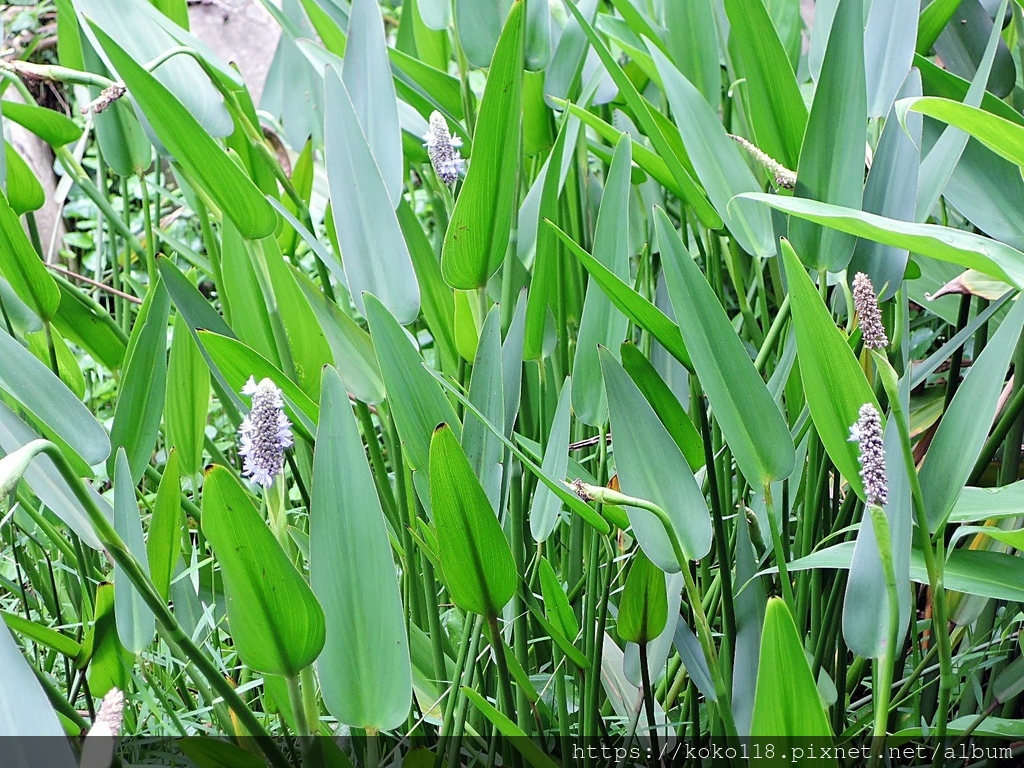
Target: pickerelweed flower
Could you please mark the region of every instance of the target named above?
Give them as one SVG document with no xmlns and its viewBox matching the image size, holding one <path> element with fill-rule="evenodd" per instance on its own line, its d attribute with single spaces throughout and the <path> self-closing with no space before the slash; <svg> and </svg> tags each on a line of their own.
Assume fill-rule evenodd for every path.
<svg viewBox="0 0 1024 768">
<path fill-rule="evenodd" d="M 464 167 L 464 161 L 457 149 L 463 145 L 460 137 L 451 135 L 449 128 L 442 114 L 436 110 L 430 116 L 428 132 L 424 135 L 425 143 L 431 163 L 437 175 L 443 183 L 450 187 L 456 183 Z"/>
<path fill-rule="evenodd" d="M 283 410 L 283 400 L 281 390 L 267 377 L 258 383 L 251 376 L 242 390 L 242 394 L 252 396 L 252 408 L 239 427 L 240 445 L 239 453 L 244 459 L 242 475 L 266 488 L 272 485 L 276 476 L 282 473 L 284 465 L 284 451 L 293 444 L 291 425 Z"/>
<path fill-rule="evenodd" d="M 886 471 L 884 442 L 880 415 L 872 404 L 866 403 L 859 409 L 859 418 L 851 427 L 849 440 L 858 443 L 859 448 L 860 476 L 863 482 L 867 503 L 883 507 L 887 502 L 888 494 L 888 483 Z"/>
<path fill-rule="evenodd" d="M 94 723 L 87 736 L 97 736 L 116 737 L 120 732 L 123 720 L 124 696 L 123 692 L 117 688 L 112 688 L 103 698 Z"/>
<path fill-rule="evenodd" d="M 872 349 L 883 349 L 888 346 L 888 338 L 881 319 L 877 295 L 870 278 L 866 273 L 858 272 L 854 277 L 852 285 L 854 304 L 859 320 L 865 347 Z"/>
</svg>

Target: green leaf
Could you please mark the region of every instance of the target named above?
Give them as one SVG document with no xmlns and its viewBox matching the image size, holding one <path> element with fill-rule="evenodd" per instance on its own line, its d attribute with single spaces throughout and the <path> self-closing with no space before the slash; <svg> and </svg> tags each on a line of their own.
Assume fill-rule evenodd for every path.
<svg viewBox="0 0 1024 768">
<path fill-rule="evenodd" d="M 796 334 L 800 372 L 808 407 L 819 436 L 832 461 L 856 493 L 863 498 L 864 492 L 860 474 L 857 443 L 849 441 L 850 427 L 858 420 L 860 407 L 868 402 L 878 408 L 877 401 L 846 339 L 837 327 L 817 290 L 790 244 L 783 239 L 782 251 Z"/>
<path fill-rule="evenodd" d="M 655 367 L 632 342 L 627 340 L 620 347 L 620 354 L 622 365 L 664 425 L 686 459 L 691 469 L 696 472 L 705 462 L 702 439 L 686 411 L 672 390 L 661 377 Z"/>
<path fill-rule="evenodd" d="M 579 633 L 579 623 L 560 582 L 553 568 L 547 558 L 541 556 L 538 563 L 538 570 L 545 611 L 548 619 L 560 632 L 564 637 L 573 640 Z"/>
<path fill-rule="evenodd" d="M 517 581 L 515 565 L 510 548 L 496 516 L 451 427 L 443 423 L 434 431 L 430 445 L 430 493 L 442 573 L 452 599 L 460 609 L 495 618 L 513 595 Z"/>
<path fill-rule="evenodd" d="M 807 110 L 794 72 L 782 43 L 762 0 L 726 0 L 725 7 L 730 23 L 730 48 L 738 76 L 745 79 L 750 111 L 748 117 L 753 133 L 754 143 L 763 151 L 788 168 L 796 168 L 808 118 Z"/>
<path fill-rule="evenodd" d="M 1002 280 L 1019 289 L 1024 288 L 1024 253 L 1000 242 L 972 233 L 947 227 L 898 221 L 873 214 L 814 201 L 770 195 L 743 195 L 783 211 L 854 235 L 975 270 Z"/>
<path fill-rule="evenodd" d="M 564 478 L 568 469 L 571 414 L 570 406 L 572 387 L 572 378 L 567 378 L 563 383 L 545 447 L 541 470 L 552 478 Z M 533 539 L 538 542 L 546 541 L 554 531 L 558 523 L 562 505 L 560 499 L 548 487 L 537 487 L 529 512 L 530 529 Z"/>
<path fill-rule="evenodd" d="M 41 501 L 90 548 L 100 550 L 104 548 L 94 531 L 88 515 L 82 503 L 75 495 L 50 457 L 44 455 L 39 457 L 23 469 L 18 467 L 19 461 L 12 460 L 6 466 L 8 472 L 23 471 L 25 481 Z M 0 449 L 10 455 L 39 439 L 40 435 L 30 427 L 0 400 Z M 88 484 L 88 493 L 110 520 L 114 516 L 109 504 Z"/>
<path fill-rule="evenodd" d="M 73 639 L 54 629 L 47 627 L 16 614 L 5 611 L 0 611 L 0 615 L 8 628 L 37 643 L 60 653 L 75 661 L 82 652 L 82 646 Z"/>
<path fill-rule="evenodd" d="M 114 601 L 116 624 L 118 636 L 125 649 L 134 654 L 140 654 L 152 641 L 155 634 L 155 616 L 134 584 L 124 570 L 115 563 L 114 568 Z M 149 573 L 148 559 L 146 555 L 142 526 L 135 494 L 135 490 L 124 448 L 118 447 L 114 469 L 114 528 L 148 577 Z"/>
<path fill-rule="evenodd" d="M 48 320 L 54 316 L 60 299 L 60 294 L 55 282 L 46 269 L 41 259 L 29 241 L 16 212 L 12 208 L 6 196 L 0 192 L 0 272 L 20 299 L 30 306 L 41 319 Z"/>
<path fill-rule="evenodd" d="M 166 601 L 169 597 L 171 581 L 181 553 L 183 519 L 181 508 L 178 450 L 169 451 L 155 499 L 146 542 L 147 558 L 150 573 L 155 589 Z"/>
<path fill-rule="evenodd" d="M 403 199 L 397 210 L 400 225 L 409 249 L 421 295 L 422 313 L 440 354 L 440 365 L 445 370 L 456 372 L 458 365 L 458 355 L 454 335 L 454 302 L 453 291 L 444 281 L 435 251 L 412 207 Z"/>
<path fill-rule="evenodd" d="M 158 282 L 149 290 L 135 323 L 129 343 L 124 373 L 121 380 L 111 431 L 111 444 L 116 448 L 124 447 L 131 472 L 132 486 L 139 482 L 150 460 L 158 435 L 164 404 L 167 379 L 167 352 L 166 345 L 170 298 L 162 283 Z M 114 468 L 114 457 L 108 458 L 108 471 L 112 476 Z"/>
<path fill-rule="evenodd" d="M 209 196 L 246 238 L 259 238 L 272 234 L 276 228 L 277 216 L 263 194 L 240 168 L 216 142 L 178 98 L 102 30 L 92 23 L 94 33 L 160 140 L 190 177 L 197 180 Z"/>
<path fill-rule="evenodd" d="M 36 211 L 44 205 L 46 198 L 45 192 L 34 172 L 10 143 L 4 141 L 4 161 L 6 165 L 6 189 L 10 206 L 18 216 L 30 211 Z"/>
<path fill-rule="evenodd" d="M 637 551 L 627 576 L 620 601 L 617 623 L 617 632 L 623 641 L 646 644 L 658 637 L 664 629 L 668 618 L 668 601 L 664 573 L 655 566 L 641 551 Z"/>
<path fill-rule="evenodd" d="M 608 399 L 616 467 L 622 492 L 654 503 L 667 513 L 687 559 L 699 559 L 709 552 L 711 544 L 711 520 L 704 497 L 689 467 L 675 443 L 639 390 L 609 351 L 601 349 L 601 362 Z M 629 518 L 637 540 L 647 556 L 662 570 L 671 573 L 678 572 L 680 568 L 668 535 L 659 519 L 650 511 L 628 508 Z"/>
<path fill-rule="evenodd" d="M 395 319 L 375 297 L 369 295 L 366 300 L 367 319 L 376 351 L 392 414 L 404 449 L 409 462 L 414 469 L 426 469 L 429 461 L 431 434 L 438 423 L 446 423 L 461 433 L 461 428 L 454 409 L 428 371 L 424 369 L 422 359 L 405 332 Z"/>
<path fill-rule="evenodd" d="M 496 55 L 496 49 L 503 29 L 503 25 L 513 6 L 513 0 L 454 0 L 454 19 L 457 36 L 468 60 L 475 67 L 486 68 L 492 65 L 492 57 Z"/>
<path fill-rule="evenodd" d="M 182 316 L 178 314 L 173 323 L 173 334 L 167 366 L 167 383 L 164 415 L 165 435 L 168 444 L 173 447 L 184 472 L 188 476 L 195 476 L 201 473 L 204 435 L 209 410 L 210 392 L 210 373 L 196 342 Z"/>
<path fill-rule="evenodd" d="M 914 61 L 914 50 L 918 26 L 918 0 L 894 0 L 893 2 L 871 3 L 864 35 L 864 60 L 868 101 L 868 117 L 875 118 L 886 117 L 894 100 Z"/>
<path fill-rule="evenodd" d="M 393 208 L 398 204 L 403 192 L 403 160 L 397 98 L 390 64 L 384 23 L 379 3 L 375 0 L 353 0 L 349 14 L 349 23 L 341 77 L 372 155 L 378 167 Z"/>
<path fill-rule="evenodd" d="M 310 588 L 264 522 L 239 482 L 229 470 L 216 466 L 207 473 L 203 493 L 202 529 L 212 546 L 221 570 L 227 602 L 227 615 L 233 643 L 242 661 L 256 671 L 293 677 L 319 657 L 325 641 L 325 623 L 324 612 Z"/>
<path fill-rule="evenodd" d="M 902 100 L 897 104 L 898 115 L 903 122 L 908 111 L 917 112 L 963 130 L 992 151 L 1020 167 L 1024 167 L 1024 127 L 1018 123 L 991 113 L 983 109 L 947 99 L 934 97 L 922 97 Z"/>
<path fill-rule="evenodd" d="M 503 262 L 507 250 L 516 200 L 521 124 L 520 115 L 523 73 L 524 2 L 516 2 L 509 13 L 495 51 L 481 103 L 468 170 L 445 234 L 441 263 L 443 277 L 454 288 L 467 290 L 482 287 Z"/>
<path fill-rule="evenodd" d="M 110 453 L 110 442 L 106 432 L 96 419 L 65 385 L 44 365 L 7 333 L 0 333 L 0 388 L 16 400 L 46 428 L 63 441 L 90 466 L 104 461 Z"/>
<path fill-rule="evenodd" d="M 577 418 L 587 424 L 597 426 L 607 422 L 607 409 L 598 356 L 598 346 L 616 348 L 626 336 L 629 321 L 615 306 L 594 280 L 588 286 L 581 317 L 572 369 L 572 405 Z M 607 173 L 594 235 L 594 258 L 623 282 L 629 280 L 629 208 L 631 155 L 631 139 L 624 133 L 616 145 L 615 153 Z"/>
<path fill-rule="evenodd" d="M 662 80 L 666 97 L 672 109 L 674 119 L 699 180 L 726 226 L 744 250 L 758 256 L 770 256 L 776 254 L 771 219 L 767 212 L 758 210 L 752 206 L 743 207 L 729 204 L 735 196 L 747 192 L 760 192 L 761 186 L 746 163 L 741 150 L 727 134 L 716 112 L 690 82 L 686 80 L 657 47 L 648 46 Z"/>
<path fill-rule="evenodd" d="M 762 634 L 758 675 L 750 733 L 751 737 L 831 737 L 832 733 L 793 618 L 783 600 L 773 597 L 768 602 Z M 814 765 L 835 765 L 834 760 L 808 761 Z"/>
<path fill-rule="evenodd" d="M 514 747 L 518 750 L 528 764 L 536 768 L 557 768 L 557 764 L 520 728 L 476 691 L 464 686 L 461 691 L 487 718 L 501 734 L 509 738 Z"/>
<path fill-rule="evenodd" d="M 955 524 L 1019 516 L 1024 505 L 1024 479 L 1006 486 L 994 488 L 965 487 L 959 495 L 949 516 L 948 521 Z"/>
<path fill-rule="evenodd" d="M 856 209 L 861 207 L 864 177 L 867 107 L 864 61 L 863 0 L 841 0 L 836 10 L 799 157 L 795 197 L 812 199 Z M 790 221 L 790 239 L 807 264 L 817 269 L 839 271 L 847 265 L 853 253 L 855 238 L 800 221 Z"/>
<path fill-rule="evenodd" d="M 792 440 L 786 421 L 736 333 L 717 296 L 686 249 L 665 212 L 656 207 L 655 224 L 669 291 L 683 337 L 698 377 L 725 438 L 744 477 L 755 489 L 788 476 L 793 469 L 795 458 Z"/>
<path fill-rule="evenodd" d="M 1020 602 L 1024 600 L 1024 557 L 998 552 L 957 548 L 950 552 L 944 567 L 944 584 L 947 591 L 964 593 L 993 599 Z M 787 563 L 789 572 L 821 568 L 832 569 L 849 569 L 853 554 L 854 542 L 845 542 Z M 929 580 L 923 556 L 917 548 L 911 551 L 910 578 L 915 583 L 927 585 Z M 767 569 L 764 573 L 774 572 L 776 569 Z"/>
<path fill-rule="evenodd" d="M 340 375 L 329 366 L 324 369 L 321 391 L 321 414 L 314 455 L 310 510 L 310 582 L 327 618 L 325 647 L 316 664 L 326 707 L 344 725 L 388 731 L 401 725 L 409 714 L 412 692 L 411 666 L 402 602 L 384 516 L 353 414 Z"/>
<path fill-rule="evenodd" d="M 102 365 L 112 372 L 122 366 L 126 352 L 128 337 L 105 310 L 94 300 L 62 278 L 57 277 L 56 281 L 60 294 L 60 302 L 52 321 L 61 334 L 86 350 Z"/>
<path fill-rule="evenodd" d="M 17 696 L 8 695 L 0 698 L 0 733 L 11 736 L 46 736 L 55 737 L 52 752 L 47 752 L 47 764 L 52 764 L 58 768 L 73 768 L 77 762 L 71 752 L 64 730 L 39 681 L 5 624 L 0 627 L 0 686 L 6 691 L 17 691 Z M 19 764 L 30 765 L 38 760 L 38 746 L 28 739 L 8 739 L 10 743 L 5 751 L 5 761 L 15 761 Z"/>
<path fill-rule="evenodd" d="M 946 26 L 960 4 L 960 0 L 934 0 L 921 11 L 919 19 L 916 46 L 917 52 L 922 55 L 927 55 L 942 31 Z"/>
<path fill-rule="evenodd" d="M 715 6 L 711 0 L 691 0 L 684 2 L 671 2 L 664 5 L 666 31 L 665 36 L 665 46 L 674 63 L 683 75 L 696 86 L 710 105 L 718 106 L 722 88 L 720 53 L 718 45 L 718 34 L 715 23 Z"/>
<path fill-rule="evenodd" d="M 470 400 L 487 418 L 490 423 L 504 423 L 505 413 L 503 371 L 503 363 L 501 351 L 500 308 L 494 305 L 488 313 L 481 333 L 476 357 L 473 364 L 469 393 Z M 461 444 L 492 505 L 499 508 L 503 471 L 503 447 L 500 440 L 479 420 L 472 420 L 464 424 Z"/>
<path fill-rule="evenodd" d="M 4 100 L 0 102 L 3 117 L 17 123 L 31 132 L 53 147 L 58 148 L 78 140 L 83 129 L 63 114 L 37 105 Z"/>
<path fill-rule="evenodd" d="M 1003 388 L 1005 375 L 1024 324 L 1024 302 L 1018 300 L 1014 304 L 984 349 L 977 357 L 955 394 L 935 433 L 920 471 L 921 489 L 931 530 L 936 531 L 944 524 L 967 480 L 986 440 L 997 412 L 1000 393 Z"/>
<path fill-rule="evenodd" d="M 271 379 L 282 391 L 286 399 L 285 406 L 296 427 L 310 434 L 319 417 L 318 405 L 293 382 L 271 363 L 251 349 L 235 339 L 207 331 L 200 331 L 198 335 L 200 342 L 219 371 L 224 377 L 231 392 L 238 394 L 251 375 L 258 381 L 265 377 Z"/>
<path fill-rule="evenodd" d="M 373 404 L 381 402 L 385 396 L 384 388 L 374 349 L 369 334 L 334 302 L 330 301 L 313 281 L 298 269 L 292 268 L 292 274 L 318 320 L 334 358 L 334 363 L 348 390 L 359 400 Z"/>
<path fill-rule="evenodd" d="M 364 291 L 376 295 L 404 325 L 413 322 L 418 314 L 420 298 L 409 253 L 388 190 L 359 121 L 357 112 L 344 83 L 332 66 L 324 74 L 326 108 L 325 121 L 325 154 L 335 231 L 340 248 L 348 284 L 357 309 L 364 315 Z"/>
<path fill-rule="evenodd" d="M 863 207 L 865 211 L 903 221 L 915 221 L 920 173 L 921 157 L 920 149 L 923 124 L 923 119 L 918 117 L 906 122 L 906 131 L 891 110 L 877 145 L 864 190 Z M 866 272 L 880 292 L 880 299 L 892 298 L 902 283 L 909 257 L 909 251 L 859 238 L 846 274 L 854 275 L 858 272 Z M 901 96 L 919 94 L 921 86 L 919 73 L 913 72 L 907 77 L 900 92 Z"/>
<path fill-rule="evenodd" d="M 617 308 L 633 322 L 648 332 L 677 360 L 687 368 L 692 370 L 692 364 L 684 344 L 678 325 L 671 320 L 657 307 L 634 290 L 600 262 L 583 249 L 553 223 L 547 220 L 546 223 L 579 260 Z"/>
</svg>

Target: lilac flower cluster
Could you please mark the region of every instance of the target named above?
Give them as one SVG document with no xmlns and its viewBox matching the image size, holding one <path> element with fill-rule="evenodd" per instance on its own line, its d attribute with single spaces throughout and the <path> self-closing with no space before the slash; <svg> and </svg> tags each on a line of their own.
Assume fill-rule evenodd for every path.
<svg viewBox="0 0 1024 768">
<path fill-rule="evenodd" d="M 450 187 L 456 183 L 465 163 L 458 150 L 462 145 L 461 137 L 451 135 L 449 128 L 442 114 L 436 110 L 430 116 L 428 132 L 424 136 L 425 144 L 431 163 L 442 182 Z"/>
<path fill-rule="evenodd" d="M 284 462 L 284 451 L 293 444 L 291 425 L 283 410 L 283 400 L 281 390 L 267 377 L 257 383 L 251 376 L 241 392 L 252 397 L 252 408 L 239 427 L 240 445 L 239 453 L 244 459 L 242 475 L 265 488 L 272 486 L 276 476 L 283 472 Z"/>
<path fill-rule="evenodd" d="M 876 293 L 870 277 L 866 273 L 858 272 L 854 277 L 852 285 L 854 304 L 859 320 L 865 347 L 872 349 L 883 349 L 888 346 L 888 338 L 882 322 Z"/>
<path fill-rule="evenodd" d="M 849 440 L 859 444 L 859 461 L 861 465 L 860 475 L 863 482 L 867 503 L 884 507 L 888 498 L 888 482 L 886 472 L 884 442 L 880 416 L 876 408 L 871 403 L 866 403 L 860 407 L 858 420 L 851 426 Z"/>
</svg>

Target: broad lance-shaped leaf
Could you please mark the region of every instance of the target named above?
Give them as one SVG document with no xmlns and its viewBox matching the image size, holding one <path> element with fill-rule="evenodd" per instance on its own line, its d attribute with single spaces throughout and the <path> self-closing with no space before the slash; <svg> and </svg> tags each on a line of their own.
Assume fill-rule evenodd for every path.
<svg viewBox="0 0 1024 768">
<path fill-rule="evenodd" d="M 7 280 L 15 294 L 41 318 L 47 321 L 53 317 L 60 301 L 60 293 L 54 279 L 49 273 L 27 237 L 18 216 L 12 208 L 6 195 L 0 192 L 0 274 Z"/>
<path fill-rule="evenodd" d="M 933 532 L 942 526 L 964 487 L 987 437 L 996 413 L 1006 371 L 1024 325 L 1024 302 L 1018 298 L 984 349 L 975 360 L 944 414 L 929 448 L 920 472 L 920 481 L 930 528 Z"/>
<path fill-rule="evenodd" d="M 171 92 L 102 30 L 92 24 L 93 32 L 162 143 L 190 177 L 201 183 L 205 191 L 246 238 L 259 238 L 273 234 L 278 217 L 259 189 Z"/>
<path fill-rule="evenodd" d="M 412 323 L 419 313 L 420 297 L 411 258 L 392 202 L 346 86 L 333 67 L 327 66 L 324 76 L 325 100 L 325 157 L 335 230 L 352 299 L 360 313 L 364 314 L 363 292 L 377 295 L 402 324 Z"/>
<path fill-rule="evenodd" d="M 913 63 L 920 4 L 917 0 L 894 0 L 884 3 L 870 3 L 864 38 L 865 75 L 868 99 L 868 116 L 875 118 L 883 117 L 888 114 L 893 102 Z"/>
<path fill-rule="evenodd" d="M 620 638 L 628 642 L 637 643 L 648 643 L 656 638 L 665 627 L 668 617 L 668 602 L 666 590 L 665 574 L 660 570 L 640 551 L 635 556 L 625 583 L 619 606 L 617 628 Z"/>
<path fill-rule="evenodd" d="M 256 671 L 285 676 L 295 676 L 319 656 L 325 641 L 325 619 L 323 610 L 303 577 L 297 570 L 256 509 L 242 485 L 229 470 L 217 465 L 208 472 L 203 489 L 202 528 L 213 549 L 223 577 L 229 627 L 235 648 L 243 662 Z"/>
<path fill-rule="evenodd" d="M 482 99 L 467 173 L 445 234 L 441 262 L 443 277 L 454 288 L 468 290 L 484 286 L 490 276 L 497 271 L 505 257 L 515 210 L 521 128 L 521 99 L 523 72 L 524 2 L 517 2 L 512 5 L 496 48 Z"/>
<path fill-rule="evenodd" d="M 117 633 L 122 644 L 130 653 L 139 654 L 152 642 L 155 632 L 155 617 L 138 590 L 122 568 L 115 563 L 114 569 L 115 609 Z M 148 559 L 145 548 L 141 521 L 135 495 L 135 490 L 124 448 L 118 448 L 114 471 L 114 528 L 148 577 L 149 573 Z"/>
<path fill-rule="evenodd" d="M 612 354 L 603 348 L 600 354 L 608 400 L 616 466 L 622 493 L 652 502 L 664 510 L 670 519 L 685 556 L 689 559 L 699 559 L 707 554 L 711 545 L 711 522 L 706 502 L 682 453 L 632 380 Z M 668 534 L 659 519 L 649 511 L 629 508 L 628 513 L 636 537 L 648 558 L 664 571 L 675 574 L 680 568 Z"/>
<path fill-rule="evenodd" d="M 851 426 L 857 421 L 860 407 L 868 402 L 878 408 L 875 397 L 846 339 L 838 328 L 801 262 L 788 241 L 782 239 L 782 252 L 795 326 L 801 377 L 809 410 L 819 436 L 832 461 L 856 493 L 863 498 L 864 493 L 861 479 L 857 444 L 849 440 Z"/>
<path fill-rule="evenodd" d="M 902 126 L 891 109 L 877 146 L 864 190 L 863 207 L 866 211 L 896 219 L 912 222 L 915 218 L 915 208 L 919 195 L 919 180 L 921 168 L 921 142 L 923 119 L 916 115 Z M 857 243 L 847 271 L 848 276 L 863 272 L 869 275 L 883 299 L 892 298 L 901 285 L 909 257 L 909 251 L 860 238 Z M 900 93 L 905 95 L 921 94 L 921 74 L 915 69 L 907 76 Z"/>
<path fill-rule="evenodd" d="M 387 730 L 398 727 L 408 715 L 412 692 L 412 674 L 402 601 L 384 516 L 344 385 L 333 367 L 324 368 L 321 390 L 321 418 L 317 433 L 310 504 L 310 585 L 324 609 L 326 620 L 326 645 L 316 664 L 326 707 L 340 722 L 353 727 Z"/>
<path fill-rule="evenodd" d="M 125 448 L 133 485 L 140 481 L 149 462 L 158 436 L 164 405 L 167 377 L 167 355 L 166 344 L 170 297 L 162 282 L 158 281 L 149 290 L 132 332 L 111 429 L 111 443 L 117 448 Z M 114 462 L 108 459 L 108 472 L 113 472 Z"/>
<path fill-rule="evenodd" d="M 502 25 L 513 4 L 513 0 L 454 0 L 454 17 L 457 36 L 469 62 L 476 67 L 485 68 L 490 66 L 502 31 Z"/>
<path fill-rule="evenodd" d="M 943 98 L 933 97 L 923 97 L 911 99 L 904 99 L 897 103 L 897 112 L 901 121 L 905 121 L 907 112 L 912 111 L 934 118 L 964 131 L 1000 156 L 1019 166 L 1024 168 L 1024 127 L 1016 123 L 977 107 Z"/>
<path fill-rule="evenodd" d="M 11 336 L 4 331 L 0 336 L 0 388 L 34 416 L 46 430 L 60 438 L 90 466 L 103 462 L 110 452 L 110 444 L 106 431 L 76 396 L 50 370 Z"/>
<path fill-rule="evenodd" d="M 595 280 L 588 284 L 581 318 L 572 372 L 572 405 L 578 419 L 593 426 L 607 422 L 607 409 L 598 356 L 598 345 L 615 350 L 625 337 L 629 321 L 613 304 Z M 632 139 L 624 133 L 618 141 L 605 183 L 595 231 L 593 257 L 623 281 L 629 281 L 629 201 Z"/>
<path fill-rule="evenodd" d="M 488 313 L 481 332 L 476 356 L 474 361 L 469 393 L 470 399 L 491 424 L 502 424 L 505 417 L 505 388 L 503 382 L 503 365 L 500 329 L 500 308 L 495 304 Z M 503 473 L 502 461 L 504 450 L 500 440 L 479 419 L 469 419 L 463 426 L 462 445 L 492 505 L 497 509 L 500 505 L 501 482 Z"/>
<path fill-rule="evenodd" d="M 376 297 L 366 296 L 367 320 L 395 424 L 409 463 L 415 469 L 427 469 L 431 435 L 435 427 L 442 422 L 449 424 L 452 429 L 462 431 L 454 409 L 437 382 L 423 366 L 423 360 L 404 330 Z"/>
<path fill-rule="evenodd" d="M 745 78 L 750 110 L 749 119 L 753 132 L 754 144 L 789 169 L 797 166 L 808 116 L 795 74 L 770 16 L 762 0 L 726 0 L 724 6 L 730 22 L 730 51 L 741 75 Z M 716 76 L 715 89 L 721 88 Z M 692 5 L 711 5 L 707 3 L 692 3 Z"/>
<path fill-rule="evenodd" d="M 792 615 L 782 599 L 773 598 L 768 602 L 762 634 L 756 690 L 750 732 L 751 737 L 832 737 L 832 731 L 827 718 Z M 808 761 L 814 765 L 835 765 L 834 759 Z"/>
<path fill-rule="evenodd" d="M 402 143 L 394 81 L 388 56 L 388 48 L 380 5 L 376 0 L 354 0 L 350 9 L 348 32 L 341 77 L 352 100 L 358 119 L 378 167 L 393 206 L 397 206 L 402 195 L 403 167 Z"/>
<path fill-rule="evenodd" d="M 570 402 L 572 387 L 572 378 L 567 378 L 563 384 L 545 448 L 541 470 L 550 477 L 561 479 L 565 477 L 568 469 L 571 416 Z M 555 529 L 562 504 L 560 499 L 548 487 L 538 486 L 531 505 L 529 514 L 531 534 L 535 541 L 544 542 Z"/>
<path fill-rule="evenodd" d="M 701 385 L 741 471 L 751 486 L 758 489 L 771 482 L 789 476 L 795 460 L 793 444 L 786 422 L 734 329 L 719 300 L 684 245 L 663 209 L 655 208 L 655 223 L 669 290 L 683 337 Z"/>
<path fill-rule="evenodd" d="M 1002 280 L 1019 289 L 1024 289 L 1024 253 L 1001 242 L 973 233 L 942 226 L 904 222 L 856 210 L 808 200 L 763 194 L 741 196 L 758 201 L 777 209 L 854 235 L 975 270 Z"/>
<path fill-rule="evenodd" d="M 0 622 L 0 686 L 4 691 L 17 693 L 0 697 L 0 736 L 46 736 L 54 738 L 42 739 L 8 738 L 4 759 L 14 765 L 44 764 L 62 768 L 73 768 L 77 761 L 70 748 L 65 731 L 32 668 L 25 658 L 21 649 L 4 622 Z M 40 742 L 45 744 L 41 753 Z"/>
<path fill-rule="evenodd" d="M 865 79 L 862 0 L 839 0 L 832 26 L 800 153 L 795 194 L 799 198 L 808 198 L 859 209 L 862 199 L 866 137 L 867 103 Z M 790 238 L 807 264 L 819 269 L 839 272 L 850 260 L 856 240 L 846 234 L 823 230 L 820 226 L 797 220 L 790 222 Z"/>
<path fill-rule="evenodd" d="M 442 575 L 455 604 L 463 610 L 495 618 L 515 592 L 517 576 L 511 550 L 496 516 L 453 431 L 447 424 L 440 424 L 434 432 L 430 446 L 430 492 Z"/>
<path fill-rule="evenodd" d="M 663 82 L 665 93 L 670 105 L 683 142 L 699 179 L 730 232 L 747 252 L 760 256 L 775 255 L 772 221 L 767 212 L 759 211 L 754 206 L 729 204 L 734 197 L 743 193 L 760 191 L 761 185 L 753 174 L 742 155 L 740 148 L 728 136 L 717 114 L 692 84 L 684 78 L 657 46 L 649 45 L 650 52 Z"/>
</svg>

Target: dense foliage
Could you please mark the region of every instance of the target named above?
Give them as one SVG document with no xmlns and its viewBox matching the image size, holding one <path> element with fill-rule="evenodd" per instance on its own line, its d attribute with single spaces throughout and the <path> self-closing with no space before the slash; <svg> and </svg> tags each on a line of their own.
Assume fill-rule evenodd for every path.
<svg viewBox="0 0 1024 768">
<path fill-rule="evenodd" d="M 288 0 L 265 3 L 282 34 L 258 108 L 240 74 L 189 33 L 186 0 L 51 0 L 5 12 L 11 31 L 1 64 L 3 124 L 50 146 L 59 182 L 51 194 L 10 141 L 0 159 L 0 614 L 0 735 L 71 735 L 58 758 L 77 765 L 84 732 L 138 736 L 232 736 L 232 742 L 185 738 L 177 747 L 199 765 L 391 763 L 443 738 L 449 764 L 601 763 L 581 746 L 652 747 L 633 758 L 654 763 L 659 746 L 743 737 L 805 737 L 845 746 L 878 735 L 927 746 L 910 763 L 947 765 L 946 745 L 1015 750 L 1024 737 L 1019 630 L 1024 593 L 1023 379 L 1024 288 L 1022 6 L 1019 1 L 818 0 L 805 20 L 799 0 Z M 62 226 L 45 242 L 39 225 L 48 201 Z M 360 737 L 341 745 L 311 735 Z"/>
</svg>

